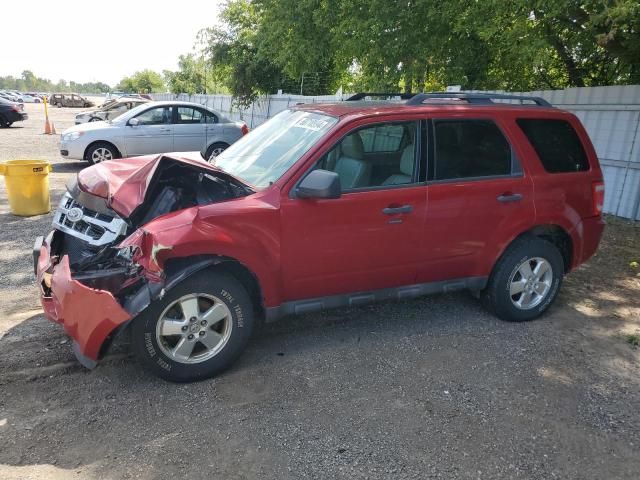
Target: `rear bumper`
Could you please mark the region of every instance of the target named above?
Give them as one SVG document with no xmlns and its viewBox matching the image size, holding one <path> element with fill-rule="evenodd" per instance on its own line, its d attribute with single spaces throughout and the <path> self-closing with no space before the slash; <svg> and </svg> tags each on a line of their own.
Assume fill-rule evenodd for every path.
<svg viewBox="0 0 640 480">
<path fill-rule="evenodd" d="M 602 217 L 598 215 L 598 217 L 583 218 L 580 227 L 578 230 L 582 239 L 581 250 L 580 252 L 575 252 L 573 268 L 575 268 L 586 261 L 594 255 L 597 250 L 601 240 L 604 230 L 606 224 Z"/>
<path fill-rule="evenodd" d="M 115 329 L 131 319 L 130 314 L 122 308 L 113 295 L 108 291 L 91 288 L 73 279 L 70 269 L 68 256 L 64 255 L 61 259 L 50 255 L 53 232 L 45 239 L 39 238 L 34 246 L 34 265 L 41 303 L 46 317 L 51 321 L 61 324 L 67 333 L 74 341 L 73 349 L 79 361 L 84 365 L 91 368 L 99 358 L 102 346 Z"/>
<path fill-rule="evenodd" d="M 3 114 L 7 119 L 8 121 L 13 122 L 23 121 L 28 119 L 28 114 L 25 112 L 20 112 L 10 111 L 8 112 L 3 112 Z"/>
</svg>

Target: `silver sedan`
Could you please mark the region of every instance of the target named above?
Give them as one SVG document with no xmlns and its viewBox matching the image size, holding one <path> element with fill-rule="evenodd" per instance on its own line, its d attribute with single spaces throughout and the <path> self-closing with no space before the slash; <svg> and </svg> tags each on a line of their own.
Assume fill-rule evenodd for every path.
<svg viewBox="0 0 640 480">
<path fill-rule="evenodd" d="M 230 121 L 217 112 L 196 103 L 167 101 L 145 103 L 111 120 L 86 123 L 69 128 L 62 133 L 59 149 L 62 157 L 72 159 L 85 160 L 93 164 L 112 159 L 159 153 L 194 151 L 200 151 L 204 159 L 211 160 L 229 146 L 249 131 L 244 122 Z"/>
</svg>

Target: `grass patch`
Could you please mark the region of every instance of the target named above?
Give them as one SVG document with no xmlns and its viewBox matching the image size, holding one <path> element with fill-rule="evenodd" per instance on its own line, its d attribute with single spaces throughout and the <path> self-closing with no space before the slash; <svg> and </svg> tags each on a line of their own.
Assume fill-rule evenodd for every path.
<svg viewBox="0 0 640 480">
<path fill-rule="evenodd" d="M 637 347 L 640 346 L 640 335 L 627 335 L 626 338 L 627 343 L 628 343 L 633 346 Z"/>
</svg>

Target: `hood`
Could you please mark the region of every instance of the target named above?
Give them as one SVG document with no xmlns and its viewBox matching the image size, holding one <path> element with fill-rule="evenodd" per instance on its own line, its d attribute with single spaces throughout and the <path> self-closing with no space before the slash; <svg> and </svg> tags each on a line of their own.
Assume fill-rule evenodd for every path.
<svg viewBox="0 0 640 480">
<path fill-rule="evenodd" d="M 87 111 L 81 112 L 76 115 L 76 117 L 79 117 L 88 116 L 95 113 L 101 111 L 99 110 L 89 110 Z"/>
<path fill-rule="evenodd" d="M 90 194 L 106 199 L 109 207 L 121 216 L 129 217 L 135 209 L 145 201 L 146 195 L 156 173 L 163 169 L 163 167 L 176 162 L 190 166 L 197 170 L 230 180 L 241 185 L 246 185 L 236 178 L 203 161 L 199 152 L 182 152 L 157 155 L 152 155 L 123 159 L 113 160 L 97 164 L 80 171 L 77 178 L 80 189 Z"/>
<path fill-rule="evenodd" d="M 90 122 L 76 125 L 65 130 L 62 134 L 64 135 L 75 132 L 86 132 L 90 131 L 103 129 L 108 128 L 112 128 L 115 126 L 103 121 L 97 121 L 95 122 Z"/>
</svg>

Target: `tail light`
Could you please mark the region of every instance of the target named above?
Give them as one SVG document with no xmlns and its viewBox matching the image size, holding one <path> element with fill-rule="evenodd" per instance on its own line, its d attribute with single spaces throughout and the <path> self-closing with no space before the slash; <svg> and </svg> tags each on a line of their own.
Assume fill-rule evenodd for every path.
<svg viewBox="0 0 640 480">
<path fill-rule="evenodd" d="M 21 109 L 20 105 L 13 105 L 12 108 L 12 110 L 16 112 L 20 112 L 21 110 Z"/>
<path fill-rule="evenodd" d="M 597 181 L 592 183 L 592 190 L 593 210 L 593 214 L 597 216 L 602 214 L 604 201 L 605 190 L 605 186 L 603 181 Z"/>
<path fill-rule="evenodd" d="M 241 128 L 241 132 L 243 136 L 249 133 L 249 129 L 247 125 L 245 124 L 243 124 Z"/>
</svg>

